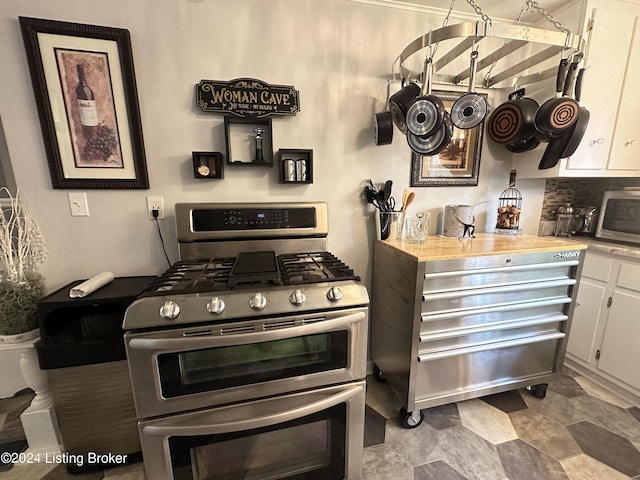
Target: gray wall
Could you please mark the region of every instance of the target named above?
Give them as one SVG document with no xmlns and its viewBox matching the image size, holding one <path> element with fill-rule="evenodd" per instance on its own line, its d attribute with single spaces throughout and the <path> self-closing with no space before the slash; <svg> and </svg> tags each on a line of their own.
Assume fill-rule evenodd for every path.
<svg viewBox="0 0 640 480">
<path fill-rule="evenodd" d="M 330 217 L 329 248 L 353 267 L 364 279 L 370 280 L 370 256 L 374 235 L 372 209 L 360 196 L 367 177 L 379 184 L 392 178 L 398 199 L 410 181 L 410 150 L 397 130 L 393 145 L 376 147 L 372 139 L 372 114 L 383 109 L 387 76 L 396 57 L 409 41 L 442 23 L 442 17 L 424 10 L 391 8 L 342 0 L 164 0 L 3 0 L 0 18 L 0 112 L 16 180 L 29 199 L 48 246 L 49 257 L 43 270 L 50 290 L 109 269 L 118 276 L 160 273 L 166 266 L 154 223 L 146 219 L 146 195 L 163 195 L 167 216 L 161 225 L 171 260 L 177 260 L 173 204 L 186 201 L 328 201 Z M 90 217 L 71 217 L 66 191 L 52 188 L 17 16 L 28 16 L 129 29 L 131 36 L 151 190 L 87 190 Z M 300 92 L 301 112 L 294 117 L 273 118 L 273 147 L 314 149 L 314 184 L 305 186 L 279 186 L 276 169 L 226 168 L 223 181 L 203 181 L 192 178 L 191 151 L 224 151 L 223 116 L 203 113 L 194 106 L 194 85 L 202 79 L 228 80 L 240 77 L 255 77 L 274 84 L 294 85 Z M 412 211 L 429 210 L 437 214 L 447 204 L 475 204 L 479 231 L 493 228 L 497 197 L 506 184 L 511 162 L 484 140 L 479 187 L 419 188 Z M 521 220 L 528 233 L 536 233 L 544 182 L 519 182 L 530 207 Z M 489 99 L 495 107 L 499 102 L 492 91 Z"/>
</svg>

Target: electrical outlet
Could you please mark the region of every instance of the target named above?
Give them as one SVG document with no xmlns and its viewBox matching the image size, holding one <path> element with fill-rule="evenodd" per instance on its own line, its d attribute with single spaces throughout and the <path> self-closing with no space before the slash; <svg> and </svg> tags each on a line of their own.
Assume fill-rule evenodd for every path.
<svg viewBox="0 0 640 480">
<path fill-rule="evenodd" d="M 163 197 L 160 196 L 156 197 L 147 196 L 146 198 L 147 204 L 148 218 L 152 220 L 154 219 L 153 210 L 157 210 L 158 214 L 157 219 L 164 219 L 165 215 L 163 201 Z"/>
</svg>

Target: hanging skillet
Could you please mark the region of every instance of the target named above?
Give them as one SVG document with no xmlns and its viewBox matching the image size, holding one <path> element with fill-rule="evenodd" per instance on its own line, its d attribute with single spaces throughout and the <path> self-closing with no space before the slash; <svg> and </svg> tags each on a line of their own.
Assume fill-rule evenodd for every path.
<svg viewBox="0 0 640 480">
<path fill-rule="evenodd" d="M 538 110 L 535 117 L 535 126 L 541 132 L 548 135 L 552 138 L 556 138 L 562 135 L 577 121 L 580 107 L 579 103 L 573 98 L 566 96 L 568 91 L 562 91 L 561 86 L 567 83 L 565 79 L 566 78 L 567 60 L 562 59 L 558 68 L 557 83 L 557 92 L 562 92 L 562 96 L 557 97 L 547 100 Z M 573 72 L 570 69 L 569 73 Z"/>
<path fill-rule="evenodd" d="M 541 170 L 555 167 L 561 158 L 564 158 L 573 152 L 568 153 L 572 149 L 575 151 L 572 141 L 575 135 L 579 135 L 578 144 L 583 134 L 590 116 L 588 110 L 580 108 L 578 112 L 578 118 L 570 127 L 562 131 L 560 135 L 552 138 L 546 148 L 538 167 Z M 564 85 L 563 94 L 565 97 L 571 90 L 575 73 L 581 58 L 575 57 L 568 71 Z M 577 128 L 579 123 L 581 132 L 575 133 Z M 579 120 L 582 116 L 582 122 Z"/>
<path fill-rule="evenodd" d="M 567 146 L 562 154 L 562 158 L 568 157 L 574 154 L 583 138 L 590 119 L 590 113 L 588 109 L 581 106 L 580 109 L 579 117 L 574 125 L 574 129 L 571 133 L 571 137 Z M 575 83 L 574 98 L 578 101 L 580 101 L 582 80 L 585 69 L 583 67 L 579 73 Z"/>
<path fill-rule="evenodd" d="M 415 135 L 409 131 L 407 133 L 407 141 L 412 151 L 420 155 L 427 156 L 437 155 L 439 153 L 447 147 L 451 141 L 453 134 L 453 125 L 449 113 L 444 111 L 442 124 L 437 132 L 429 136 L 419 136 Z"/>
<path fill-rule="evenodd" d="M 535 118 L 539 105 L 534 99 L 525 97 L 525 89 L 523 88 L 509 94 L 509 100 L 498 106 L 493 112 L 489 118 L 487 127 L 487 131 L 491 139 L 498 143 L 509 145 L 514 145 L 519 144 L 533 137 L 537 133 L 534 123 Z"/>
<path fill-rule="evenodd" d="M 406 87 L 403 80 L 401 89 L 389 98 L 389 106 L 393 122 L 396 126 L 403 134 L 407 132 L 406 117 L 406 113 L 413 102 L 420 93 L 420 87 L 414 83 L 409 83 Z"/>
<path fill-rule="evenodd" d="M 475 127 L 483 121 L 489 111 L 489 107 L 485 97 L 474 92 L 475 88 L 477 61 L 478 53 L 477 49 L 473 49 L 471 53 L 469 89 L 469 93 L 463 95 L 456 100 L 451 109 L 450 113 L 453 124 L 460 129 L 470 129 Z"/>
<path fill-rule="evenodd" d="M 393 122 L 392 115 L 389 109 L 390 87 L 391 81 L 387 79 L 387 85 L 385 107 L 383 112 L 375 113 L 373 118 L 374 140 L 376 145 L 384 145 L 391 144 L 393 139 Z"/>
<path fill-rule="evenodd" d="M 437 97 L 431 94 L 431 84 L 433 69 L 432 57 L 429 55 L 425 60 L 423 76 L 423 86 L 421 96 L 417 97 L 408 110 L 406 115 L 407 133 L 411 133 L 416 136 L 423 137 L 429 136 L 438 132 L 442 124 L 445 110 L 443 102 Z"/>
</svg>

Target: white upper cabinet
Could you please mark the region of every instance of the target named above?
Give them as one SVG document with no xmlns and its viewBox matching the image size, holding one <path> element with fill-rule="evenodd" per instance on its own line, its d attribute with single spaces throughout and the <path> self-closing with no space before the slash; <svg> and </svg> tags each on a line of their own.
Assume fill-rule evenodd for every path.
<svg viewBox="0 0 640 480">
<path fill-rule="evenodd" d="M 580 101 L 582 105 L 589 109 L 591 115 L 585 134 L 576 152 L 566 161 L 568 170 L 602 170 L 606 168 L 610 148 L 612 144 L 617 111 L 620 101 L 623 81 L 627 62 L 627 54 L 632 37 L 634 18 L 621 13 L 600 9 L 594 9 L 592 17 L 592 27 L 587 51 L 586 68 L 582 85 L 583 93 Z"/>
<path fill-rule="evenodd" d="M 640 115 L 640 60 L 640 18 L 636 17 L 630 51 L 626 68 L 622 90 L 621 99 L 618 110 L 615 129 L 607 169 L 611 171 L 626 171 L 637 172 L 639 168 L 640 156 L 640 126 L 638 122 Z"/>
<path fill-rule="evenodd" d="M 539 170 L 538 163 L 547 144 L 543 144 L 535 150 L 524 155 L 514 154 L 519 178 L 640 176 L 640 96 L 636 91 L 640 81 L 640 68 L 638 59 L 640 54 L 640 6 L 620 1 L 583 0 L 573 3 L 557 14 L 557 18 L 578 34 L 582 33 L 587 42 L 585 60 L 581 66 L 585 67 L 580 104 L 590 111 L 589 122 L 579 147 L 571 157 L 560 160 L 554 168 Z M 580 19 L 576 31 L 568 19 Z"/>
</svg>

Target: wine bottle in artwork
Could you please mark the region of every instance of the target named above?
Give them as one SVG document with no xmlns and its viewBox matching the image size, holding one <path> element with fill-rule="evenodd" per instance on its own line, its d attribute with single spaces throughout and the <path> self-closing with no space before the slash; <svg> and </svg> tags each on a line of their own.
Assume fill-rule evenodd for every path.
<svg viewBox="0 0 640 480">
<path fill-rule="evenodd" d="M 76 89 L 77 104 L 78 104 L 80 120 L 83 132 L 86 138 L 91 137 L 94 133 L 98 124 L 98 119 L 94 93 L 86 81 L 85 73 L 83 64 L 77 64 L 78 82 Z"/>
</svg>

